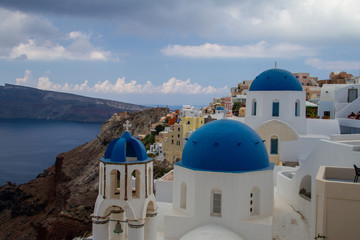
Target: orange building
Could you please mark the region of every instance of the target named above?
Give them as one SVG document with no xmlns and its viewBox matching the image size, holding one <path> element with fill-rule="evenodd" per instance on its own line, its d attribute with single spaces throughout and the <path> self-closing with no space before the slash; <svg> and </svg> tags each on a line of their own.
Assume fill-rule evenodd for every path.
<svg viewBox="0 0 360 240">
<path fill-rule="evenodd" d="M 310 74 L 308 73 L 293 73 L 300 82 L 302 86 L 317 86 L 318 80 L 318 78 L 316 77 L 310 77 Z"/>
<path fill-rule="evenodd" d="M 346 73 L 348 72 L 331 72 L 329 79 L 323 80 L 319 80 L 319 85 L 321 88 L 323 84 L 346 84 L 348 80 L 349 80 L 354 76 L 351 74 Z"/>
</svg>

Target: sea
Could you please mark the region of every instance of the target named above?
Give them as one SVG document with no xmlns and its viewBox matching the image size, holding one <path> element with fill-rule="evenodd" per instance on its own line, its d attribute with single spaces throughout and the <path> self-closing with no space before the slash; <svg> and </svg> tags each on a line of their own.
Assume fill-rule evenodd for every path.
<svg viewBox="0 0 360 240">
<path fill-rule="evenodd" d="M 102 123 L 87 123 L 40 120 L 4 120 L 0 119 L 0 186 L 4 185 L 7 181 L 18 184 L 23 184 L 36 177 L 36 176 L 55 163 L 56 157 L 59 153 L 66 152 L 72 149 L 96 138 L 100 131 Z"/>
<path fill-rule="evenodd" d="M 150 108 L 160 107 L 164 107 L 169 108 L 170 111 L 173 111 L 178 110 L 183 108 L 183 105 L 167 105 L 151 104 L 143 104 L 143 106 L 152 107 Z M 202 108 L 208 106 L 206 105 L 191 105 L 195 107 L 200 107 Z"/>
</svg>

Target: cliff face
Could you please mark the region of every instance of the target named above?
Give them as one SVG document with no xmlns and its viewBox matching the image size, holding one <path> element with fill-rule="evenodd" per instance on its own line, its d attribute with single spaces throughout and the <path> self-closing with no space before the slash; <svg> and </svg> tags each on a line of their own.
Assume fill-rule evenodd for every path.
<svg viewBox="0 0 360 240">
<path fill-rule="evenodd" d="M 77 95 L 64 93 L 41 90 L 33 88 L 7 84 L 4 86 L 0 86 L 0 118 L 9 119 L 42 119 L 68 121 L 93 122 L 103 122 L 110 118 L 114 113 L 127 111 L 132 112 L 148 109 L 146 107 L 132 104 L 93 98 L 85 97 Z"/>
<path fill-rule="evenodd" d="M 25 184 L 17 186 L 8 183 L 0 188 L 0 239 L 8 240 L 35 239 L 41 240 L 54 239 L 58 240 L 63 239 L 72 239 L 87 232 L 91 233 L 91 220 L 90 216 L 93 212 L 93 208 L 98 192 L 98 159 L 102 158 L 109 142 L 115 138 L 120 137 L 124 130 L 123 125 L 126 122 L 115 115 L 112 118 L 104 123 L 100 132 L 96 139 L 65 153 L 59 154 L 54 165 L 46 170 L 35 179 Z M 133 135 L 144 133 L 150 129 L 152 123 L 157 122 L 160 118 L 168 112 L 168 108 L 155 109 L 146 110 L 132 114 L 128 119 L 132 123 L 131 132 Z"/>
</svg>

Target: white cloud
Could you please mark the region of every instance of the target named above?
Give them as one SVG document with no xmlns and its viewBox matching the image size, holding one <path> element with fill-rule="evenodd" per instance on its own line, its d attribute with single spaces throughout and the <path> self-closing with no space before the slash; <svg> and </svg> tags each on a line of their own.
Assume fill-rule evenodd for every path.
<svg viewBox="0 0 360 240">
<path fill-rule="evenodd" d="M 99 19 L 116 24 L 121 34 L 133 34 L 138 36 L 163 34 L 171 36 L 198 35 L 208 38 L 221 38 L 252 39 L 268 39 L 284 41 L 311 41 L 315 39 L 320 43 L 324 40 L 339 40 L 350 39 L 354 42 L 360 40 L 360 33 L 357 29 L 360 25 L 360 5 L 357 0 L 293 0 L 289 1 L 279 0 L 263 0 L 249 1 L 229 0 L 225 1 L 203 0 L 191 1 L 187 0 L 179 1 L 151 1 L 145 0 L 123 1 L 101 1 L 96 0 L 80 1 L 63 0 L 54 5 L 51 1 L 43 1 L 41 7 L 36 4 L 28 4 L 28 0 L 18 0 L 16 1 L 2 1 L 0 5 L 27 12 L 44 13 L 55 13 L 60 16 L 69 15 L 79 18 L 83 18 L 92 23 L 99 23 Z"/>
<path fill-rule="evenodd" d="M 65 89 L 68 85 L 67 83 L 62 86 L 60 84 L 56 84 L 50 81 L 48 77 L 40 77 L 38 80 L 37 88 L 44 90 L 51 90 L 56 91 L 63 90 L 64 87 Z"/>
<path fill-rule="evenodd" d="M 129 82 L 126 82 L 125 78 L 118 78 L 114 85 L 107 80 L 98 83 L 94 85 L 93 89 L 95 92 L 112 93 L 152 93 L 173 94 L 177 93 L 188 94 L 203 94 L 224 93 L 229 91 L 227 85 L 222 88 L 216 88 L 212 86 L 203 87 L 197 83 L 191 83 L 191 79 L 184 81 L 174 78 L 172 78 L 165 82 L 161 85 L 157 86 L 153 85 L 149 80 L 144 84 L 136 83 L 138 82 L 134 80 Z"/>
<path fill-rule="evenodd" d="M 333 0 L 329 2 L 328 0 L 295 0 L 291 1 L 273 0 L 271 1 L 263 0 L 257 1 L 234 1 L 228 4 L 224 4 L 223 8 L 214 11 L 220 12 L 223 11 L 223 16 L 217 27 L 224 30 L 231 36 L 240 39 L 255 39 L 259 38 L 266 39 L 274 39 L 281 41 L 313 42 L 314 40 L 323 43 L 322 41 L 344 40 L 346 38 L 356 41 L 360 39 L 360 33 L 357 28 L 360 24 L 360 5 L 357 0 Z"/>
<path fill-rule="evenodd" d="M 99 60 L 104 61 L 109 60 L 111 54 L 109 52 L 98 49 L 92 46 L 88 40 L 84 39 L 78 39 L 73 42 L 70 46 L 66 47 L 50 41 L 41 42 L 31 39 L 25 43 L 21 43 L 13 48 L 9 54 L 9 58 L 13 59 L 17 59 L 20 57 L 25 58 L 29 60 L 81 60 L 86 61 Z"/>
<path fill-rule="evenodd" d="M 318 69 L 322 69 L 327 70 L 336 71 L 355 70 L 360 68 L 360 61 L 348 61 L 344 60 L 332 61 L 325 61 L 321 59 L 317 58 L 310 58 L 305 61 L 306 66 L 307 65 L 309 65 Z"/>
<path fill-rule="evenodd" d="M 48 77 L 43 76 L 38 79 L 37 87 L 44 90 L 63 91 L 67 91 L 77 93 L 104 93 L 127 94 L 131 93 L 146 94 L 188 94 L 192 95 L 199 94 L 226 94 L 230 91 L 227 86 L 220 88 L 216 88 L 212 86 L 207 86 L 203 87 L 197 83 L 192 83 L 190 79 L 184 81 L 174 78 L 169 79 L 169 80 L 161 85 L 157 86 L 153 85 L 149 80 L 144 84 L 139 83 L 135 80 L 127 82 L 125 78 L 118 78 L 116 82 L 112 84 L 109 80 L 101 81 L 91 86 L 88 85 L 88 81 L 86 80 L 81 84 L 72 85 L 67 83 L 62 84 L 56 84 L 50 81 Z"/>
<path fill-rule="evenodd" d="M 111 53 L 102 49 L 102 48 L 93 46 L 90 41 L 92 33 L 86 33 L 79 31 L 74 31 L 63 34 L 48 20 L 37 15 L 32 15 L 17 11 L 12 11 L 0 8 L 0 58 L 4 59 L 27 60 L 70 60 L 93 61 L 103 61 L 112 60 Z"/>
<path fill-rule="evenodd" d="M 80 39 L 78 38 L 85 39 L 90 39 L 91 35 L 92 34 L 86 34 L 80 31 L 72 31 L 74 32 L 70 32 L 68 35 L 68 39 Z"/>
<path fill-rule="evenodd" d="M 31 71 L 27 69 L 28 70 L 25 70 L 24 78 L 17 78 L 16 81 L 16 85 L 23 85 L 29 82 L 29 81 L 31 77 Z"/>
<path fill-rule="evenodd" d="M 26 14 L 22 12 L 16 11 L 11 11 L 1 8 L 0 9 L 0 57 L 4 58 L 7 57 L 11 50 L 15 47 L 22 43 L 27 42 L 30 36 L 41 41 L 52 40 L 56 38 L 61 36 L 56 27 L 49 21 L 36 15 L 32 15 Z"/>
<path fill-rule="evenodd" d="M 80 92 L 87 91 L 89 91 L 88 80 L 86 80 L 81 84 L 75 84 L 72 88 L 72 90 Z M 71 89 L 70 86 L 69 88 Z M 67 84 L 66 82 L 65 84 Z"/>
<path fill-rule="evenodd" d="M 285 58 L 292 58 L 302 56 L 311 56 L 315 55 L 315 51 L 313 49 L 302 46 L 296 44 L 284 43 L 273 45 L 268 44 L 266 41 L 262 41 L 252 45 L 234 46 L 228 46 L 217 44 L 206 43 L 202 45 L 196 46 L 169 45 L 161 50 L 164 55 L 171 56 L 178 56 L 196 58 L 212 58 L 216 57 L 223 58 L 266 58 L 270 57 Z"/>
</svg>

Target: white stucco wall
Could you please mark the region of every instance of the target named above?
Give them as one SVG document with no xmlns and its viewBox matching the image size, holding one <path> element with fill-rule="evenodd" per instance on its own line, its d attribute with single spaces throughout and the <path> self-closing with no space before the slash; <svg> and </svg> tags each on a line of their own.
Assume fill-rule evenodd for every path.
<svg viewBox="0 0 360 240">
<path fill-rule="evenodd" d="M 156 198 L 157 202 L 165 202 L 170 203 L 172 202 L 173 192 L 173 181 L 155 180 L 154 185 L 155 183 Z"/>
<path fill-rule="evenodd" d="M 175 166 L 175 174 L 173 195 L 173 209 L 165 217 L 165 238 L 173 239 L 177 239 L 193 229 L 208 223 L 212 223 L 221 225 L 247 239 L 267 239 L 271 239 L 271 231 L 273 208 L 273 170 L 242 173 L 242 174 L 196 171 L 185 168 L 179 166 Z M 213 189 L 221 191 L 222 196 L 221 203 L 222 212 L 221 216 L 211 216 L 211 194 Z M 260 211 L 258 216 L 251 216 L 250 211 L 250 193 L 256 185 L 260 190 Z M 187 190 L 186 209 L 180 207 L 181 182 L 185 182 Z"/>
<path fill-rule="evenodd" d="M 352 119 L 342 118 L 338 118 L 340 119 L 337 119 L 339 123 L 341 131 L 341 133 L 348 134 L 352 134 L 356 133 L 356 134 L 360 133 L 360 120 Z"/>
<path fill-rule="evenodd" d="M 342 104 L 347 106 L 343 106 L 343 108 L 342 109 L 338 111 L 338 108 L 336 108 L 336 118 L 348 118 L 348 114 L 349 116 L 352 112 L 356 114 L 360 111 L 360 98 L 358 97 L 357 99 L 350 103 L 344 104 Z"/>
<path fill-rule="evenodd" d="M 266 121 L 272 119 L 277 119 L 283 121 L 287 123 L 297 130 L 300 134 L 304 134 L 306 131 L 306 123 L 305 119 L 306 115 L 306 109 L 305 92 L 299 91 L 250 91 L 247 97 L 246 102 L 246 110 L 245 123 L 255 129 L 260 125 Z M 272 117 L 272 105 L 274 100 L 279 100 L 279 117 Z M 256 99 L 257 105 L 256 116 L 252 116 L 252 105 L 254 99 Z M 295 102 L 298 100 L 300 104 L 299 109 L 299 116 L 295 116 Z"/>
<path fill-rule="evenodd" d="M 284 163 L 288 161 L 291 162 L 299 162 L 299 163 L 303 162 L 314 149 L 319 141 L 321 140 L 321 137 L 317 136 L 311 136 L 301 135 L 298 140 L 294 141 L 289 141 L 281 142 L 279 148 L 280 152 L 281 160 Z"/>
<path fill-rule="evenodd" d="M 312 135 L 319 135 L 324 137 L 325 138 L 329 138 L 331 135 L 336 134 L 340 134 L 340 130 L 339 123 L 337 119 L 307 119 L 307 134 Z"/>
<path fill-rule="evenodd" d="M 324 101 L 319 101 L 318 111 L 318 115 L 321 119 L 324 115 L 324 112 L 327 111 L 331 112 L 330 113 L 330 118 L 334 118 L 335 116 L 335 111 L 334 102 Z"/>
<path fill-rule="evenodd" d="M 358 89 L 358 93 L 360 93 L 360 84 L 348 84 L 344 85 L 340 85 L 343 87 L 339 88 L 336 88 L 334 95 L 334 101 L 336 102 L 343 103 L 347 103 L 348 101 L 348 89 Z"/>
<path fill-rule="evenodd" d="M 360 148 L 354 145 L 341 143 L 323 139 L 319 141 L 316 147 L 302 163 L 302 164 L 292 179 L 287 178 L 280 171 L 277 175 L 277 194 L 286 201 L 301 211 L 304 216 L 309 220 L 312 227 L 315 215 L 315 202 L 313 197 L 310 202 L 299 196 L 300 184 L 303 178 L 307 175 L 311 175 L 311 190 L 312 196 L 315 196 L 315 180 L 318 169 L 321 165 L 330 166 L 339 166 L 348 167 L 359 161 L 360 157 L 360 151 L 355 151 Z M 310 232 L 314 233 L 313 227 Z M 347 139 L 344 136 L 343 139 Z"/>
</svg>

